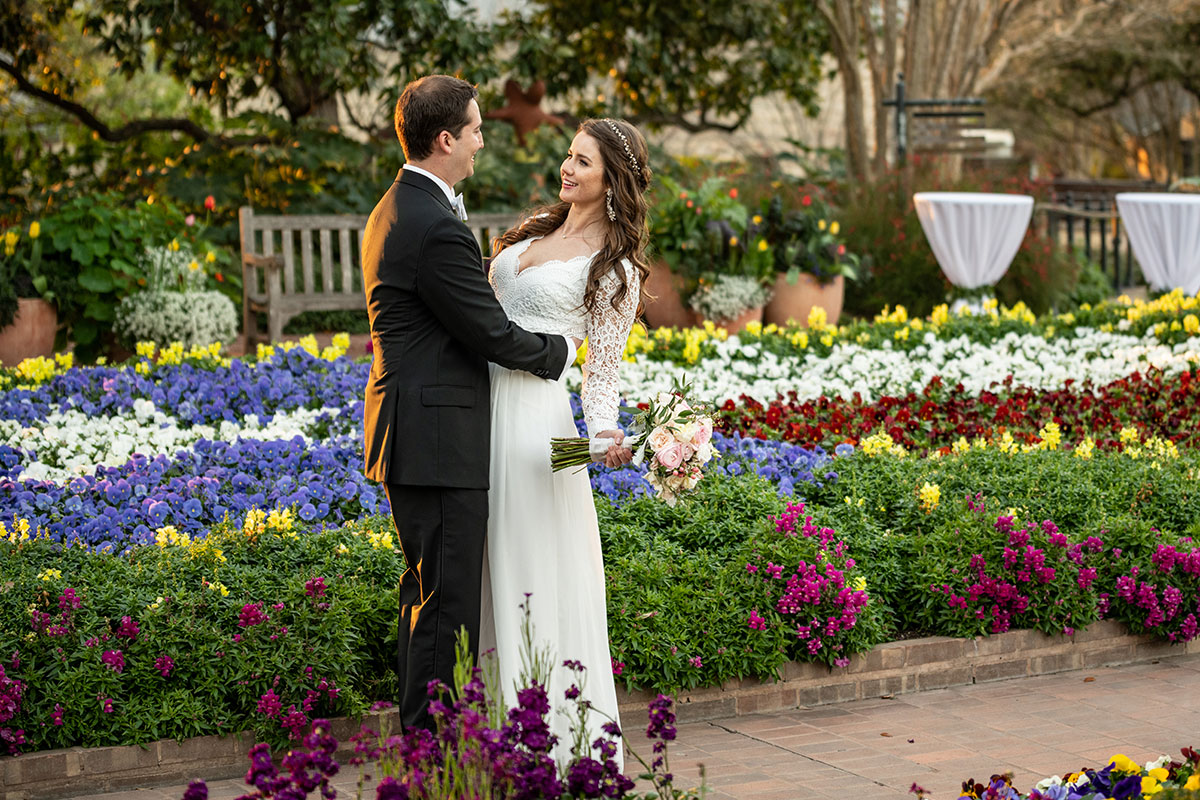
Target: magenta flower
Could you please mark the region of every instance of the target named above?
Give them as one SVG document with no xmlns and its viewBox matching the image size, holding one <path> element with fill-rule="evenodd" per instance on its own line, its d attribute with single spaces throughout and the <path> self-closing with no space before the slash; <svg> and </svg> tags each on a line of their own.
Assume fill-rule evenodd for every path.
<svg viewBox="0 0 1200 800">
<path fill-rule="evenodd" d="M 63 717 L 64 710 L 60 704 L 56 703 L 54 709 L 51 713 L 52 723 L 55 726 L 61 726 L 64 724 Z"/>
<path fill-rule="evenodd" d="M 118 673 L 122 673 L 125 665 L 123 654 L 120 650 L 109 650 L 102 653 L 102 662 Z"/>
<path fill-rule="evenodd" d="M 175 666 L 173 659 L 169 656 L 165 655 L 161 655 L 154 661 L 154 666 L 164 678 L 169 677 Z"/>
<path fill-rule="evenodd" d="M 262 603 L 249 603 L 244 605 L 240 612 L 238 626 L 245 628 L 252 627 L 269 621 L 269 616 L 265 614 Z"/>
<path fill-rule="evenodd" d="M 325 595 L 327 587 L 325 586 L 323 577 L 316 577 L 305 582 L 305 592 L 306 596 L 319 598 Z"/>
<path fill-rule="evenodd" d="M 140 632 L 138 623 L 129 616 L 123 616 L 116 635 L 123 638 L 127 638 L 132 641 L 136 639 Z"/>
<path fill-rule="evenodd" d="M 272 689 L 262 695 L 257 705 L 257 711 L 269 718 L 277 718 L 282 712 L 282 704 L 280 699 Z"/>
</svg>

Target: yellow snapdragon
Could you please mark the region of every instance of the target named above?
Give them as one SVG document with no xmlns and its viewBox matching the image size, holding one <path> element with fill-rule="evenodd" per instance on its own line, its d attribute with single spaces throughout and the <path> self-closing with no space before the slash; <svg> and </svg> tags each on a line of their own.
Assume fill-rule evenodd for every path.
<svg viewBox="0 0 1200 800">
<path fill-rule="evenodd" d="M 939 485 L 930 483 L 926 481 L 917 491 L 920 507 L 927 514 L 931 513 L 940 504 L 940 489 Z"/>
</svg>

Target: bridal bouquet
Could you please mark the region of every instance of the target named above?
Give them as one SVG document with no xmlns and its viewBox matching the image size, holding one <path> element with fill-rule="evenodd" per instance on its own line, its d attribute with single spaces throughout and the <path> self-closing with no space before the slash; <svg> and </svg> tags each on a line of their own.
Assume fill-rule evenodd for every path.
<svg viewBox="0 0 1200 800">
<path fill-rule="evenodd" d="M 670 392 L 662 392 L 642 411 L 635 415 L 632 437 L 633 465 L 647 464 L 646 478 L 661 500 L 674 507 L 679 497 L 694 489 L 703 476 L 702 467 L 717 455 L 711 443 L 713 423 L 703 406 L 691 404 L 686 398 L 690 386 L 677 386 Z M 551 466 L 554 471 L 586 465 L 592 461 L 593 455 L 602 456 L 613 442 L 609 439 L 556 438 L 551 440 Z"/>
</svg>

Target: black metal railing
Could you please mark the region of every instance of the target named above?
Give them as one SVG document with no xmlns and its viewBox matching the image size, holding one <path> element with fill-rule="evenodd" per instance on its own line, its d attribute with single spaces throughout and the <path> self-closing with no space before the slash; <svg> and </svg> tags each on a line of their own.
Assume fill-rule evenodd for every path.
<svg viewBox="0 0 1200 800">
<path fill-rule="evenodd" d="M 1050 200 L 1038 204 L 1037 212 L 1044 215 L 1047 234 L 1060 244 L 1080 251 L 1090 260 L 1096 262 L 1116 291 L 1140 285 L 1143 281 L 1115 202 L 1115 194 L 1126 191 L 1163 191 L 1160 185 L 1141 182 L 1106 181 L 1102 182 L 1061 181 L 1053 183 Z"/>
</svg>

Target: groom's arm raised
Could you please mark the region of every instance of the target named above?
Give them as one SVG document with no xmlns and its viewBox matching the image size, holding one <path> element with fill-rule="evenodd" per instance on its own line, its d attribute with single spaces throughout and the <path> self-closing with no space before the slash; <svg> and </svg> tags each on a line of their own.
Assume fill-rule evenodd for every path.
<svg viewBox="0 0 1200 800">
<path fill-rule="evenodd" d="M 483 271 L 479 251 L 470 235 L 454 220 L 440 221 L 430 228 L 422 245 L 417 278 L 417 293 L 453 336 L 469 348 L 495 363 L 507 368 L 527 371 L 537 376 L 554 380 L 561 376 L 575 359 L 575 344 L 562 336 L 528 332 L 509 320 L 494 294 Z"/>
</svg>

